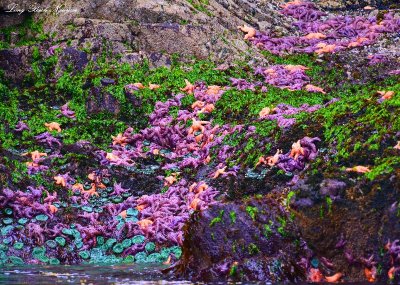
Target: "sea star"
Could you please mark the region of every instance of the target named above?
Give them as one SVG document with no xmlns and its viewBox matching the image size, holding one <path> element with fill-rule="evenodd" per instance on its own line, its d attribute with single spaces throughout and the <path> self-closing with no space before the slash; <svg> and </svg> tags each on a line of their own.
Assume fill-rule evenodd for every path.
<svg viewBox="0 0 400 285">
<path fill-rule="evenodd" d="M 69 109 L 68 104 L 69 103 L 67 103 L 62 106 L 61 107 L 60 112 L 61 110 L 61 114 L 68 118 L 73 119 L 75 119 L 75 112 Z M 60 116 L 59 114 L 58 116 Z"/>
<path fill-rule="evenodd" d="M 227 167 L 228 166 L 225 166 L 222 168 L 217 169 L 213 176 L 213 179 L 215 179 L 219 177 L 221 175 L 226 173 L 225 171 Z"/>
<path fill-rule="evenodd" d="M 284 4 L 281 4 L 280 7 L 285 8 L 283 9 L 290 7 L 292 5 L 300 5 L 304 3 L 302 0 L 297 0 L 293 1 L 290 1 Z"/>
<path fill-rule="evenodd" d="M 29 131 L 30 130 L 26 123 L 22 122 L 24 121 L 19 121 L 15 127 L 15 131 L 17 132 L 21 132 L 25 130 Z"/>
<path fill-rule="evenodd" d="M 92 187 L 88 190 L 82 190 L 82 192 L 85 196 L 92 195 L 90 196 L 94 195 L 99 196 L 99 195 L 96 190 L 96 186 L 95 183 L 92 183 L 91 185 Z"/>
<path fill-rule="evenodd" d="M 311 84 L 307 84 L 305 87 L 305 89 L 309 92 L 320 92 L 324 94 L 326 94 L 326 92 L 320 87 L 315 86 Z"/>
<path fill-rule="evenodd" d="M 358 47 L 362 45 L 363 43 L 364 42 L 369 40 L 368 38 L 362 37 L 360 38 L 359 38 L 355 41 L 354 42 L 350 42 L 348 45 L 349 48 L 354 47 Z"/>
<path fill-rule="evenodd" d="M 149 226 L 153 224 L 153 223 L 154 222 L 149 219 L 144 219 L 137 222 L 138 226 L 139 224 L 140 229 L 144 230 L 148 228 Z"/>
<path fill-rule="evenodd" d="M 117 215 L 123 218 L 124 219 L 126 219 L 127 215 L 127 210 L 125 210 L 121 212 Z"/>
<path fill-rule="evenodd" d="M 206 104 L 199 112 L 198 110 L 198 114 L 203 113 L 211 113 L 215 108 L 214 104 Z"/>
<path fill-rule="evenodd" d="M 196 210 L 198 207 L 199 202 L 201 202 L 201 200 L 200 199 L 196 197 L 196 198 L 193 199 L 190 204 L 189 207 L 190 208 L 194 210 Z"/>
<path fill-rule="evenodd" d="M 134 86 L 140 89 L 144 89 L 145 88 L 143 84 L 141 83 L 133 83 L 132 86 Z"/>
<path fill-rule="evenodd" d="M 49 206 L 49 211 L 53 214 L 57 212 L 58 210 L 59 209 L 55 206 L 51 204 Z"/>
<path fill-rule="evenodd" d="M 291 157 L 295 159 L 293 160 L 297 160 L 300 154 L 304 156 L 304 150 L 300 143 L 300 140 L 298 140 L 298 141 L 292 144 L 292 148 L 289 157 Z"/>
<path fill-rule="evenodd" d="M 119 160 L 120 158 L 116 155 L 115 155 L 112 153 L 107 153 L 106 158 L 108 160 L 112 162 L 115 162 Z"/>
<path fill-rule="evenodd" d="M 47 156 L 47 153 L 42 153 L 38 151 L 33 151 L 33 152 L 21 154 L 24 156 L 28 155 L 29 154 L 30 154 L 33 161 L 39 159 L 43 156 Z"/>
<path fill-rule="evenodd" d="M 303 37 L 306 39 L 325 39 L 326 37 L 326 35 L 321 33 L 310 33 L 305 36 Z"/>
<path fill-rule="evenodd" d="M 127 137 L 123 136 L 120 132 L 117 136 L 111 136 L 113 140 L 113 145 L 117 145 L 116 144 L 123 146 L 126 146 L 127 144 Z"/>
<path fill-rule="evenodd" d="M 312 282 L 321 282 L 323 280 L 323 276 L 319 269 L 313 268 L 311 268 L 307 276 L 307 279 Z"/>
<path fill-rule="evenodd" d="M 60 175 L 56 175 L 58 176 L 54 176 L 55 183 L 58 185 L 60 185 L 64 187 L 66 187 L 66 181 L 64 177 Z"/>
<path fill-rule="evenodd" d="M 346 168 L 346 171 L 349 172 L 353 172 L 364 173 L 371 172 L 371 171 L 368 167 L 362 166 L 355 166 L 351 168 Z"/>
<path fill-rule="evenodd" d="M 318 50 L 315 51 L 317 54 L 330 53 L 334 52 L 336 47 L 336 45 L 334 44 L 330 44 L 330 45 L 323 43 L 321 43 L 317 45 Z"/>
<path fill-rule="evenodd" d="M 374 266 L 370 269 L 366 267 L 364 270 L 364 273 L 369 283 L 370 282 L 375 282 L 376 280 L 376 276 L 377 272 L 376 271 L 376 267 Z"/>
<path fill-rule="evenodd" d="M 198 121 L 194 118 L 192 118 L 192 125 L 189 129 L 188 134 L 192 134 L 196 132 L 196 131 L 200 131 L 202 133 L 204 132 L 205 128 L 203 125 L 210 124 L 210 122 L 206 121 Z"/>
<path fill-rule="evenodd" d="M 165 186 L 170 186 L 175 182 L 177 181 L 177 177 L 176 179 L 177 173 L 174 173 L 170 175 L 171 176 L 165 177 L 164 187 Z"/>
<path fill-rule="evenodd" d="M 221 91 L 221 87 L 217 85 L 210 85 L 212 86 L 208 86 L 206 93 L 208 95 L 216 95 Z"/>
<path fill-rule="evenodd" d="M 52 131 L 54 130 L 58 132 L 61 132 L 61 128 L 59 123 L 53 122 L 49 123 L 45 123 L 44 125 L 49 129 L 47 130 Z"/>
<path fill-rule="evenodd" d="M 262 118 L 270 114 L 271 110 L 269 107 L 266 107 L 262 109 L 259 113 L 259 117 Z"/>
<path fill-rule="evenodd" d="M 158 89 L 162 86 L 155 84 L 149 83 L 149 89 L 152 90 Z"/>
<path fill-rule="evenodd" d="M 84 190 L 83 184 L 79 183 L 75 183 L 77 184 L 72 185 L 72 190 L 79 190 L 81 192 L 85 191 Z"/>
<path fill-rule="evenodd" d="M 391 280 L 393 280 L 395 275 L 396 271 L 398 271 L 399 268 L 396 268 L 393 266 L 389 269 L 388 274 L 388 278 Z"/>
<path fill-rule="evenodd" d="M 279 157 L 282 152 L 282 150 L 278 149 L 277 148 L 276 154 L 275 152 L 274 156 L 270 156 L 266 158 L 267 164 L 272 167 L 273 166 L 277 164 L 279 160 Z"/>
<path fill-rule="evenodd" d="M 191 105 L 192 109 L 201 108 L 203 108 L 205 106 L 205 102 L 198 100 L 196 101 Z"/>
<path fill-rule="evenodd" d="M 185 87 L 180 89 L 180 90 L 188 93 L 189 94 L 193 94 L 194 90 L 194 85 L 190 83 L 186 78 L 185 81 L 186 86 Z"/>
<path fill-rule="evenodd" d="M 284 66 L 285 69 L 291 72 L 304 71 L 309 69 L 309 68 L 302 65 L 288 65 Z"/>
<path fill-rule="evenodd" d="M 376 92 L 382 96 L 380 99 L 383 100 L 387 100 L 392 98 L 394 94 L 394 91 L 378 91 Z"/>
<path fill-rule="evenodd" d="M 246 35 L 244 37 L 245 40 L 254 38 L 256 34 L 256 29 L 253 28 L 245 25 L 241 26 L 238 26 L 238 29 L 242 30 L 241 31 L 246 33 Z"/>
<path fill-rule="evenodd" d="M 344 275 L 341 273 L 337 273 L 331 276 L 325 276 L 325 280 L 330 283 L 338 282 L 342 277 Z"/>
</svg>

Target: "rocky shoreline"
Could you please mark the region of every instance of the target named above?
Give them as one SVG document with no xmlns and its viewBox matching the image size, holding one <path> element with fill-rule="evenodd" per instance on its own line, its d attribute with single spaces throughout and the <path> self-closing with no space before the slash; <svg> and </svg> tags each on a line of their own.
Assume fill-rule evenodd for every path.
<svg viewBox="0 0 400 285">
<path fill-rule="evenodd" d="M 81 1 L 64 4 L 80 8 L 78 15 L 67 13 L 45 17 L 37 13 L 25 13 L 17 17 L 5 12 L 9 3 L 0 3 L 3 10 L 0 43 L 0 88 L 3 99 L 0 103 L 0 210 L 0 266 L 27 264 L 117 264 L 152 263 L 168 265 L 165 275 L 197 281 L 344 282 L 396 282 L 400 279 L 399 218 L 400 163 L 400 76 L 399 47 L 400 17 L 395 1 L 334 1 L 295 2 L 269 1 L 180 1 L 138 1 L 130 4 L 113 1 Z M 41 1 L 40 6 L 55 6 L 57 2 Z"/>
</svg>

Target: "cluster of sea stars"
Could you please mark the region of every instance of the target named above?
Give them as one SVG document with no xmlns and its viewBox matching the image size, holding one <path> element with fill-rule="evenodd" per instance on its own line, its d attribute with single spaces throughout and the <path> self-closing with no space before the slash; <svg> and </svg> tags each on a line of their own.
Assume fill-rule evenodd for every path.
<svg viewBox="0 0 400 285">
<path fill-rule="evenodd" d="M 393 12 L 389 12 L 384 15 L 382 20 L 378 20 L 377 17 L 347 16 L 343 16 L 325 17 L 326 14 L 318 10 L 314 4 L 310 2 L 292 1 L 283 6 L 282 14 L 293 17 L 293 18 L 299 20 L 292 25 L 298 28 L 303 35 L 301 36 L 288 36 L 277 38 L 264 33 L 257 32 L 248 26 L 245 30 L 240 26 L 241 30 L 247 33 L 245 38 L 251 41 L 258 47 L 276 54 L 300 52 L 322 54 L 329 53 L 333 53 L 344 49 L 360 47 L 374 43 L 383 33 L 394 33 L 400 31 L 400 19 L 395 17 Z"/>
<path fill-rule="evenodd" d="M 317 156 L 318 152 L 315 142 L 320 141 L 320 139 L 316 137 L 314 138 L 305 137 L 292 144 L 292 148 L 291 151 L 285 154 L 282 154 L 282 150 L 277 149 L 275 155 L 267 157 L 260 157 L 258 162 L 256 166 L 262 164 L 270 166 L 276 166 L 282 170 L 286 172 L 292 172 L 296 170 L 303 170 L 306 162 L 314 160 Z"/>
<path fill-rule="evenodd" d="M 207 86 L 203 83 L 192 84 L 187 81 L 182 91 L 193 95 L 196 101 L 188 108 L 181 108 L 175 116 L 171 115 L 171 107 L 178 108 L 182 107 L 181 99 L 187 95 L 181 93 L 164 102 L 157 102 L 153 112 L 149 117 L 149 126 L 135 134 L 130 127 L 123 133 L 112 136 L 111 152 L 93 151 L 98 158 L 101 169 L 88 173 L 86 182 L 68 173 L 58 173 L 52 179 L 57 190 L 73 193 L 59 201 L 56 194 L 50 194 L 42 187 L 25 193 L 18 190 L 3 189 L 0 193 L 0 203 L 9 210 L 10 224 L 4 233 L 4 239 L 18 243 L 20 232 L 29 231 L 28 239 L 24 242 L 30 246 L 41 246 L 45 244 L 45 248 L 53 254 L 58 255 L 53 249 L 53 239 L 68 243 L 76 243 L 76 250 L 63 251 L 61 262 L 74 263 L 89 257 L 87 252 L 97 251 L 99 237 L 121 242 L 112 247 L 112 252 L 118 253 L 120 257 L 135 255 L 135 260 L 143 260 L 144 244 L 128 246 L 129 240 L 141 235 L 151 242 L 156 242 L 158 247 L 181 245 L 183 240 L 183 226 L 193 211 L 205 209 L 216 202 L 213 198 L 219 193 L 211 185 L 213 180 L 236 174 L 238 167 L 229 168 L 224 164 L 233 155 L 232 147 L 223 144 L 223 139 L 230 134 L 244 132 L 248 135 L 254 132 L 255 128 L 250 126 L 246 131 L 242 126 L 218 125 L 213 126 L 211 118 L 217 102 L 226 88 L 218 86 Z M 113 178 L 109 170 L 115 167 L 135 168 L 138 160 L 156 157 L 161 158 L 159 168 L 171 174 L 158 177 L 163 181 L 166 192 L 138 197 L 132 196 L 131 189 L 125 189 L 119 184 L 109 185 Z M 32 158 L 27 162 L 29 175 L 49 169 L 53 157 L 61 157 L 60 151 L 63 146 L 62 142 L 52 134 L 63 132 L 60 124 L 56 122 L 45 123 L 48 131 L 35 136 L 36 141 L 52 149 L 45 152 L 33 151 L 24 155 Z M 207 166 L 208 170 L 204 177 L 189 181 L 179 174 L 187 168 L 196 168 L 200 166 Z M 65 104 L 60 111 L 60 115 L 75 120 L 75 113 Z M 128 85 L 126 92 L 140 92 L 141 84 Z M 27 126 L 22 121 L 16 126 L 16 131 L 27 131 Z M 22 252 L 9 251 L 19 257 L 21 253 L 27 255 L 30 247 Z M 72 214 L 65 213 L 68 206 L 75 209 Z M 43 204 L 35 198 L 46 196 Z M 215 154 L 215 160 L 211 161 L 211 154 Z M 16 219 L 22 223 L 15 227 Z M 76 221 L 73 225 L 68 225 L 70 220 Z M 148 259 L 153 260 L 155 256 L 149 255 Z M 44 255 L 38 260 L 47 260 Z M 122 241 L 126 242 L 126 247 L 121 245 Z M 199 116 L 210 118 L 201 120 Z M 103 248 L 103 253 L 110 248 Z"/>
</svg>

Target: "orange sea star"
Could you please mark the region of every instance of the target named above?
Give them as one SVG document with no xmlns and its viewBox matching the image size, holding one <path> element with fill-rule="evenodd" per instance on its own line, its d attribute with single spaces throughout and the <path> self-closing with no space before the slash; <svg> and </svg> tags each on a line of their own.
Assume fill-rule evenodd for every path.
<svg viewBox="0 0 400 285">
<path fill-rule="evenodd" d="M 353 172 L 364 173 L 371 172 L 371 171 L 368 167 L 362 166 L 355 166 L 351 168 L 346 168 L 346 171 L 349 172 Z"/>
<path fill-rule="evenodd" d="M 190 83 L 186 78 L 185 81 L 186 86 L 185 87 L 180 89 L 180 90 L 188 93 L 189 94 L 193 94 L 194 90 L 194 85 Z"/>
<path fill-rule="evenodd" d="M 292 144 L 292 148 L 289 157 L 291 157 L 295 159 L 293 160 L 297 160 L 299 156 L 300 155 L 304 155 L 304 150 L 302 146 L 301 148 L 300 140 L 298 140 L 298 141 Z"/>
<path fill-rule="evenodd" d="M 117 136 L 111 136 L 113 140 L 113 145 L 117 145 L 116 144 L 123 146 L 126 146 L 127 144 L 127 137 L 123 136 L 120 132 Z"/>
<path fill-rule="evenodd" d="M 254 38 L 254 37 L 256 34 L 256 29 L 253 28 L 245 25 L 241 26 L 238 26 L 238 29 L 242 30 L 241 31 L 246 33 L 246 35 L 244 37 L 245 40 Z"/>
<path fill-rule="evenodd" d="M 53 131 L 54 130 L 58 132 L 61 132 L 62 131 L 59 123 L 55 122 L 50 122 L 52 123 L 47 123 L 43 124 L 48 128 L 49 131 Z"/>
</svg>

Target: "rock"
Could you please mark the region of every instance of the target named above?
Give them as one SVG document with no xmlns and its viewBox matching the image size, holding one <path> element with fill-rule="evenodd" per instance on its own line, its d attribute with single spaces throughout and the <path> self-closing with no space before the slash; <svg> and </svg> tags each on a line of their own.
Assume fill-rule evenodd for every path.
<svg viewBox="0 0 400 285">
<path fill-rule="evenodd" d="M 324 196 L 330 196 L 331 198 L 335 198 L 340 197 L 342 193 L 345 189 L 346 188 L 346 184 L 345 182 L 333 179 L 324 179 L 320 185 L 320 194 Z"/>
<path fill-rule="evenodd" d="M 110 78 L 103 78 L 100 80 L 102 85 L 105 86 L 111 85 L 115 84 L 115 80 Z"/>
<path fill-rule="evenodd" d="M 71 47 L 66 47 L 68 48 L 63 49 L 62 54 L 60 58 L 60 65 L 63 70 L 67 69 L 67 67 L 71 66 L 73 71 L 82 71 L 88 63 L 89 61 L 86 52 L 82 51 L 76 49 Z"/>
<path fill-rule="evenodd" d="M 288 215 L 274 198 L 264 198 L 259 200 L 254 199 L 244 204 L 239 202 L 214 205 L 202 213 L 196 213 L 187 226 L 183 248 L 183 257 L 172 271 L 179 276 L 193 280 L 214 281 L 231 279 L 244 281 L 287 282 L 293 282 L 305 280 L 305 269 L 298 265 L 302 257 L 310 256 L 311 252 L 302 240 L 295 225 L 288 220 Z M 300 246 L 293 245 L 295 240 L 299 241 Z"/>
<path fill-rule="evenodd" d="M 31 51 L 32 51 L 31 47 L 16 47 L 18 48 L 0 50 L 0 69 L 4 70 L 5 78 L 14 84 L 20 84 L 23 80 L 27 73 L 29 73 L 30 69 L 29 65 L 31 60 Z"/>
<path fill-rule="evenodd" d="M 111 113 L 115 115 L 119 114 L 120 110 L 120 103 L 114 96 L 107 92 L 104 92 L 101 88 L 97 87 L 92 87 L 90 90 L 88 99 L 86 105 L 87 110 L 88 114 L 93 114 L 103 112 L 105 111 Z"/>
</svg>

